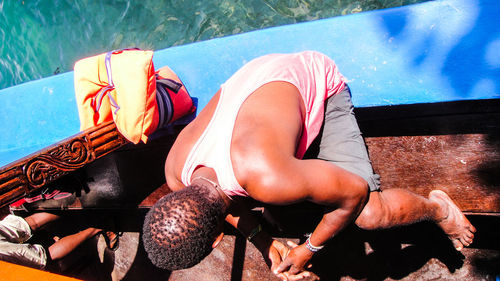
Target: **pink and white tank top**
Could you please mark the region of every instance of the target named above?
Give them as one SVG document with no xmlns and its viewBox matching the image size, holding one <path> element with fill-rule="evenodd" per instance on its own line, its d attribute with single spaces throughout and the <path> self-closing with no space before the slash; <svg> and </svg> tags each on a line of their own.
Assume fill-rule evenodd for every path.
<svg viewBox="0 0 500 281">
<path fill-rule="evenodd" d="M 339 72 L 334 62 L 326 56 L 320 53 L 312 51 L 290 54 L 272 54 L 257 58 L 246 64 L 221 86 L 220 99 L 213 116 L 207 127 L 195 144 L 189 154 L 182 171 L 182 183 L 187 186 L 191 183 L 191 177 L 195 169 L 200 166 L 206 166 L 214 169 L 222 190 L 229 196 L 248 196 L 247 192 L 241 187 L 235 177 L 231 161 L 230 148 L 233 129 L 237 115 L 242 104 L 255 90 L 267 83 L 277 81 L 284 81 L 292 84 L 300 91 L 306 110 L 306 115 L 302 134 L 296 154 L 296 158 L 302 158 L 307 149 L 319 132 L 323 123 L 324 113 L 324 103 L 327 98 L 343 90 L 345 82 L 343 77 Z"/>
</svg>

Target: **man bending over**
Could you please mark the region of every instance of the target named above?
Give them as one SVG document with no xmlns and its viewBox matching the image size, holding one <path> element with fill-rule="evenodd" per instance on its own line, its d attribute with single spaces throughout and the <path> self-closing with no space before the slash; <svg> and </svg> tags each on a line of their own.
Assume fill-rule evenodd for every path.
<svg viewBox="0 0 500 281">
<path fill-rule="evenodd" d="M 475 229 L 449 197 L 443 191 L 433 190 L 427 199 L 402 188 L 379 189 L 379 177 L 374 173 L 354 115 L 348 86 L 332 60 L 321 53 L 308 51 L 294 54 L 271 54 L 253 60 L 240 69 L 225 83 L 196 118 L 179 135 L 168 156 L 165 167 L 167 184 L 174 191 L 158 201 L 145 218 L 143 241 L 150 258 L 157 266 L 172 270 L 190 267 L 201 261 L 220 240 L 224 218 L 248 237 L 263 254 L 274 273 L 283 279 L 298 280 L 310 274 L 303 269 L 315 253 L 330 239 L 335 236 L 347 225 L 354 222 L 362 229 L 379 229 L 410 224 L 426 220 L 436 222 L 450 238 L 458 251 L 472 243 Z M 249 197 L 268 204 L 283 205 L 306 201 L 326 206 L 328 210 L 305 243 L 290 250 L 261 231 L 258 221 L 236 200 L 242 197 Z M 324 122 L 324 129 L 321 137 L 319 159 L 302 160 L 304 153 L 319 133 Z"/>
</svg>

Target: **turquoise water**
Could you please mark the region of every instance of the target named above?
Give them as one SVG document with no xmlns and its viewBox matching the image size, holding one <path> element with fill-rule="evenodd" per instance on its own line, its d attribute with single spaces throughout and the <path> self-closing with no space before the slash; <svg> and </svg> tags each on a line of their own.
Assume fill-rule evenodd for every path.
<svg viewBox="0 0 500 281">
<path fill-rule="evenodd" d="M 28 81 L 72 70 L 75 61 L 85 57 L 115 49 L 129 47 L 136 47 L 155 50 L 263 28 L 367 11 L 423 2 L 426 0 L 366 0 L 362 1 L 348 0 L 226 0 L 219 1 L 169 0 L 122 1 L 104 0 L 35 0 L 0 0 L 0 89 Z"/>
</svg>

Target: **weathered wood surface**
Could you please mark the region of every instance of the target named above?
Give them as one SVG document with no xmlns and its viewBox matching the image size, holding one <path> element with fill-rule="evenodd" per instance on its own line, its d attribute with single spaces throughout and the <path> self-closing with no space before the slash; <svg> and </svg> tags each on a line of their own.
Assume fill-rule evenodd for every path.
<svg viewBox="0 0 500 281">
<path fill-rule="evenodd" d="M 72 137 L 55 144 L 43 150 L 5 166 L 0 169 L 0 208 L 39 189 L 65 175 L 82 167 L 128 143 L 129 143 L 117 130 L 114 122 L 108 122 L 85 131 Z"/>
<path fill-rule="evenodd" d="M 367 138 L 366 141 L 371 155 L 374 168 L 381 176 L 381 186 L 385 188 L 400 187 L 409 189 L 424 196 L 434 189 L 441 189 L 451 194 L 458 203 L 463 211 L 478 213 L 487 213 L 500 212 L 500 179 L 495 177 L 500 177 L 500 172 L 496 166 L 500 161 L 500 152 L 498 147 L 491 145 L 487 135 L 481 134 L 469 134 L 467 135 L 446 135 Z"/>
<path fill-rule="evenodd" d="M 465 212 L 477 214 L 489 214 L 500 213 L 500 179 L 494 176 L 500 175 L 495 163 L 500 163 L 500 150 L 489 141 L 487 135 L 481 134 L 468 134 L 462 135 L 407 136 L 401 137 L 370 137 L 365 139 L 369 150 L 375 171 L 381 175 L 381 185 L 382 189 L 398 187 L 406 188 L 426 197 L 432 189 L 442 189 L 451 195 Z M 168 186 L 161 186 L 141 203 L 141 207 L 150 207 L 163 195 L 169 192 Z"/>
<path fill-rule="evenodd" d="M 366 141 L 375 171 L 381 175 L 381 188 L 403 187 L 425 196 L 433 189 L 438 188 L 450 193 L 464 211 L 474 213 L 500 213 L 500 100 L 483 100 L 452 102 L 432 104 L 404 105 L 389 107 L 359 108 L 356 112 L 360 126 Z"/>
</svg>

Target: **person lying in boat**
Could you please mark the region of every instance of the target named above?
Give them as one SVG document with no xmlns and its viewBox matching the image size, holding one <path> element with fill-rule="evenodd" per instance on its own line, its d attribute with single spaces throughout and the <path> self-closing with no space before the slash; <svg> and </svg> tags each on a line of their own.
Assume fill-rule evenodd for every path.
<svg viewBox="0 0 500 281">
<path fill-rule="evenodd" d="M 333 61 L 322 53 L 308 51 L 294 54 L 272 54 L 255 59 L 244 66 L 226 82 L 194 120 L 179 135 L 169 153 L 165 166 L 167 184 L 174 191 L 160 199 L 147 214 L 143 228 L 143 241 L 149 257 L 156 266 L 172 270 L 190 267 L 201 261 L 220 240 L 223 218 L 249 238 L 262 253 L 274 273 L 284 280 L 297 280 L 311 274 L 304 270 L 312 256 L 349 224 L 353 222 L 361 228 L 371 230 L 406 225 L 426 220 L 436 222 L 450 238 L 458 251 L 472 243 L 475 229 L 445 192 L 434 190 L 425 198 L 401 188 L 379 189 L 379 175 L 374 174 L 366 148 L 354 116 L 349 87 Z M 283 205 L 309 200 L 329 209 L 305 243 L 290 249 L 263 232 L 257 221 L 238 201 L 239 197 L 249 197 L 268 204 Z M 324 124 L 318 159 L 301 160 L 305 151 L 320 132 Z"/>
<path fill-rule="evenodd" d="M 100 229 L 91 227 L 70 235 L 60 238 L 56 238 L 53 244 L 47 247 L 40 244 L 32 244 L 28 242 L 35 232 L 49 223 L 59 219 L 59 215 L 43 212 L 38 213 L 34 213 L 24 218 L 14 215 L 8 215 L 0 221 L 0 260 L 39 269 L 46 269 L 53 262 L 61 259 L 69 254 L 84 242 L 98 234 L 102 234 L 109 249 L 114 250 L 118 247 L 119 235 L 111 231 L 104 231 Z"/>
</svg>

